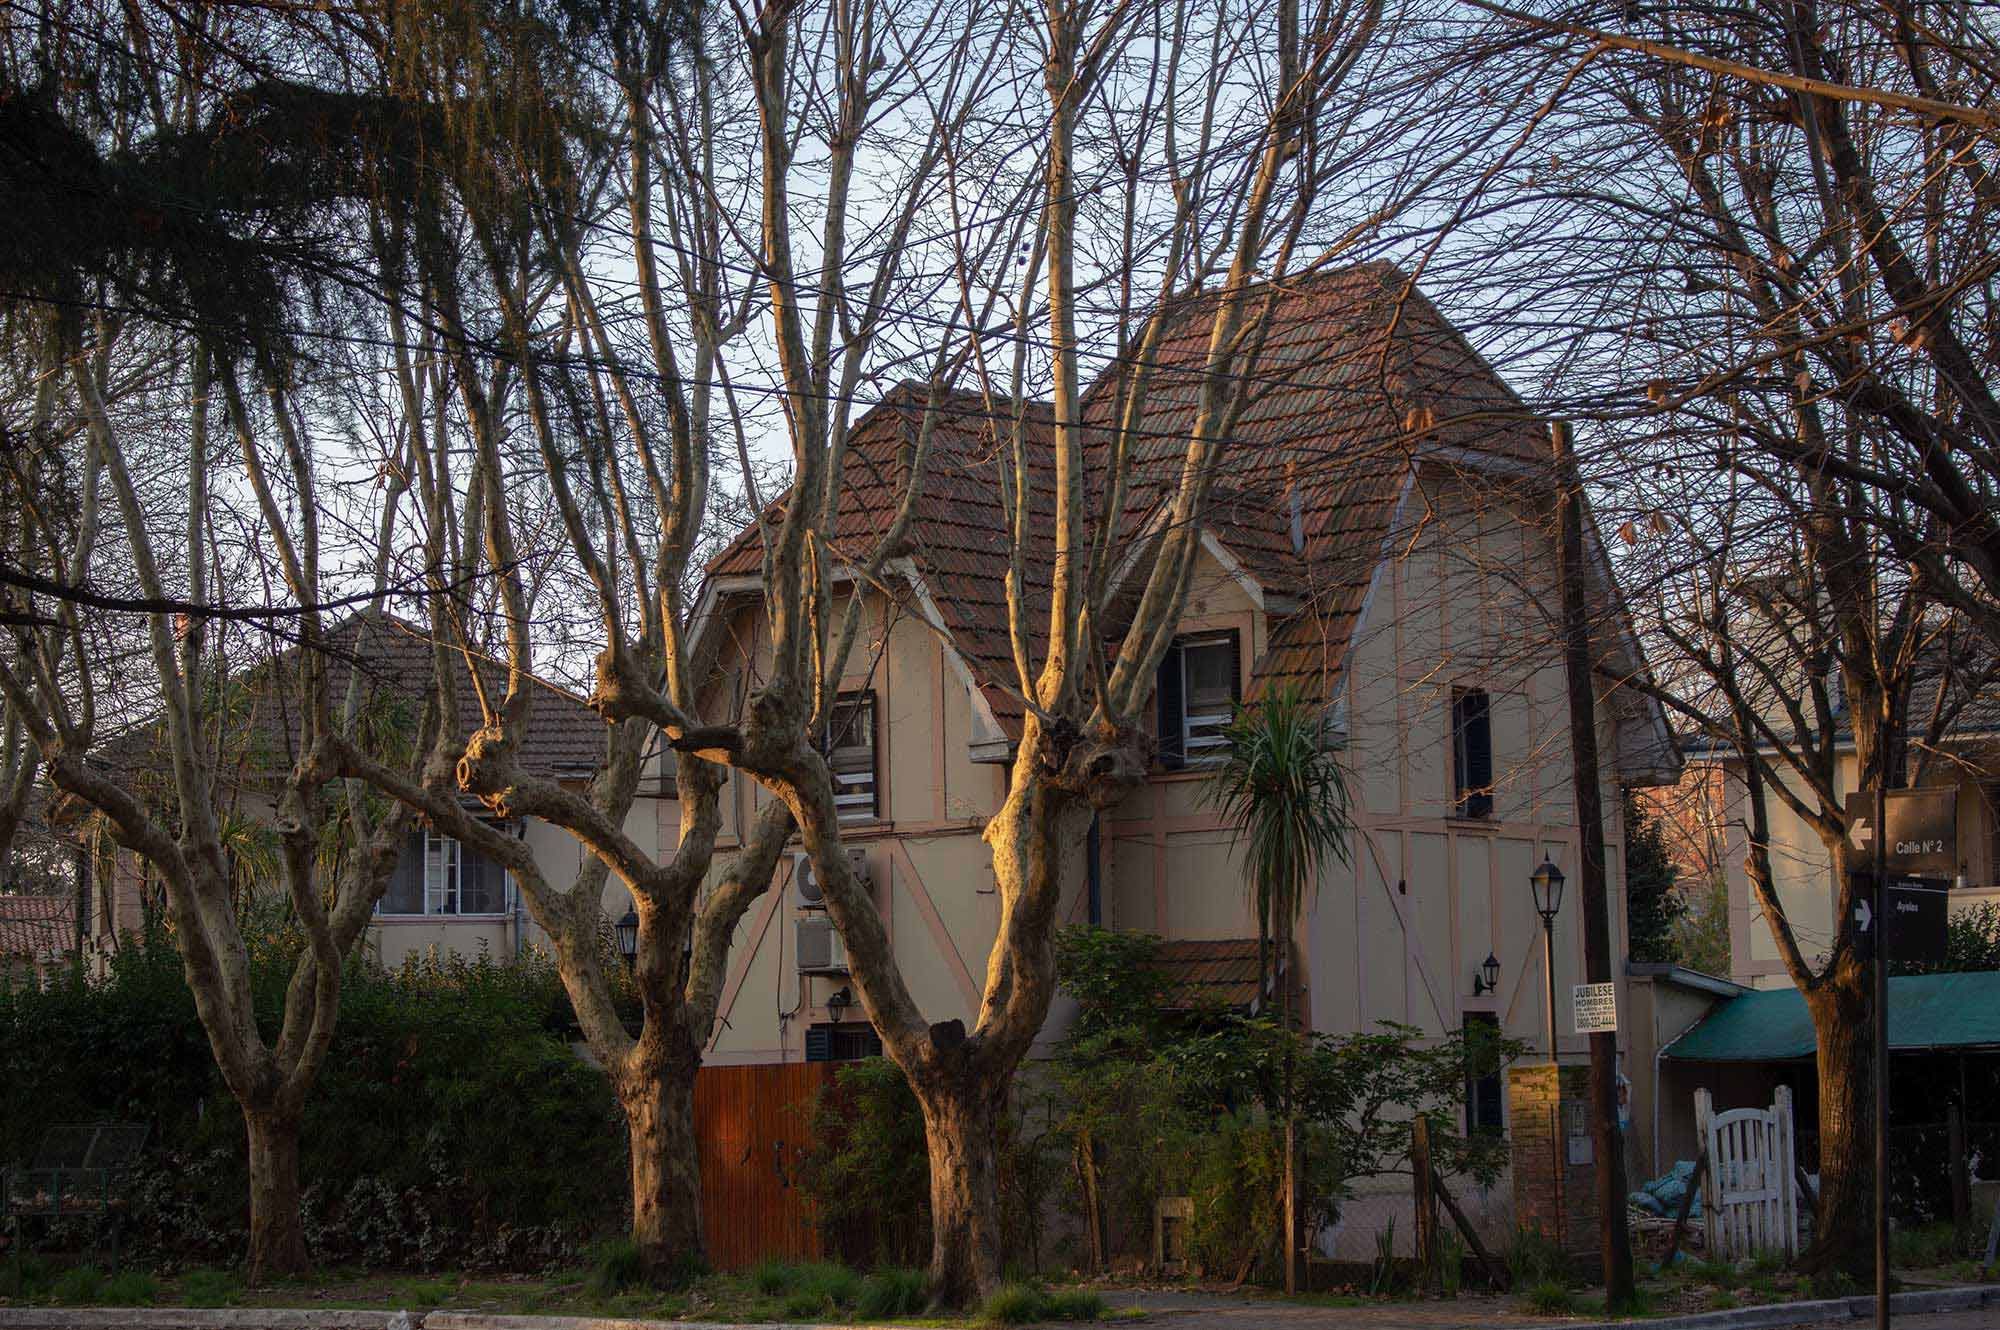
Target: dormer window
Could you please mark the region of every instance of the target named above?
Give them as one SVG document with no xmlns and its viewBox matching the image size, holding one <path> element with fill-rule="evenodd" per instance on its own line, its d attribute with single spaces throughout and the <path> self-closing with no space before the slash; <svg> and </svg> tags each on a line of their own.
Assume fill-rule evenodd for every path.
<svg viewBox="0 0 2000 1330">
<path fill-rule="evenodd" d="M 875 705 L 873 693 L 846 695 L 837 700 L 829 721 L 827 759 L 833 777 L 837 817 L 844 822 L 869 821 L 879 816 Z"/>
<path fill-rule="evenodd" d="M 1239 634 L 1234 630 L 1190 635 L 1176 640 L 1162 662 L 1158 681 L 1159 751 L 1161 764 L 1169 769 L 1218 760 L 1226 743 L 1225 732 L 1240 696 Z"/>
</svg>

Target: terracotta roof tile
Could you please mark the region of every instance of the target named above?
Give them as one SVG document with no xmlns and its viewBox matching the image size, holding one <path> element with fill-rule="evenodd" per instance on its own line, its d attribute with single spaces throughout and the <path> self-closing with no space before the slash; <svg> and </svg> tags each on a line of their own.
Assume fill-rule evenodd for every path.
<svg viewBox="0 0 2000 1330">
<path fill-rule="evenodd" d="M 407 708 L 400 720 L 414 729 L 433 677 L 430 631 L 393 615 L 362 613 L 345 620 L 327 633 L 329 691 L 336 709 L 342 705 L 351 679 L 358 672 L 366 687 Z M 242 776 L 248 784 L 288 768 L 298 736 L 298 704 L 294 677 L 282 664 L 295 658 L 293 649 L 236 673 L 247 694 L 245 721 L 252 733 L 242 750 Z M 575 695 L 552 686 L 539 685 L 522 765 L 538 776 L 575 776 L 593 773 L 603 756 L 604 722 Z M 158 732 L 150 724 L 139 726 L 99 746 L 92 760 L 164 790 L 172 778 Z M 469 736 L 480 720 L 478 697 L 461 657 L 453 657 L 458 666 L 457 695 L 459 736 Z M 484 662 L 479 675 L 495 697 L 505 690 L 505 670 L 496 662 Z"/>
<path fill-rule="evenodd" d="M 29 957 L 43 958 L 66 954 L 74 948 L 76 940 L 75 902 L 72 898 L 6 894 L 0 896 L 0 957 Z"/>
<path fill-rule="evenodd" d="M 1540 463 L 1541 436 L 1522 404 L 1457 331 L 1390 264 L 1372 263 L 1323 273 L 1285 286 L 1269 316 L 1266 337 L 1207 517 L 1208 528 L 1266 590 L 1296 599 L 1297 610 L 1274 622 L 1267 653 L 1253 667 L 1251 691 L 1288 679 L 1329 695 L 1342 674 L 1348 644 L 1419 442 Z M 1005 609 L 1006 531 L 998 461 L 1014 405 L 956 392 L 944 398 L 930 471 L 909 537 L 949 631 L 1003 725 L 1020 715 Z M 1204 295 L 1169 312 L 1142 424 L 1132 443 L 1134 477 L 1121 525 L 1128 540 L 1149 529 L 1173 488 L 1196 413 L 1214 298 Z M 905 479 L 900 455 L 922 422 L 924 389 L 904 386 L 855 424 L 850 438 L 849 493 L 837 523 L 837 541 L 858 557 L 891 519 Z M 1052 458 L 1047 405 L 1021 405 L 1027 420 L 1034 523 L 1052 522 Z M 1091 387 L 1084 411 L 1086 456 L 1109 449 L 1118 375 L 1115 371 Z M 1035 542 L 1027 571 L 1033 649 L 1039 651 L 1046 622 L 1050 565 L 1047 542 Z M 710 565 L 711 577 L 756 573 L 760 554 L 754 529 L 743 534 Z"/>
</svg>

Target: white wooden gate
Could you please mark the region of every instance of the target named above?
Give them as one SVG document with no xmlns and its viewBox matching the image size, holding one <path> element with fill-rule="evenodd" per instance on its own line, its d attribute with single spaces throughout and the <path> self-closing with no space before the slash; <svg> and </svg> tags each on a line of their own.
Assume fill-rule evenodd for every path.
<svg viewBox="0 0 2000 1330">
<path fill-rule="evenodd" d="M 1696 1124 L 1709 1158 L 1701 1190 L 1709 1258 L 1736 1259 L 1767 1251 L 1795 1257 L 1799 1249 L 1799 1219 L 1795 1173 L 1794 1129 L 1790 1090 L 1780 1086 L 1771 1109 L 1742 1108 L 1716 1114 L 1709 1090 L 1696 1090 Z"/>
</svg>

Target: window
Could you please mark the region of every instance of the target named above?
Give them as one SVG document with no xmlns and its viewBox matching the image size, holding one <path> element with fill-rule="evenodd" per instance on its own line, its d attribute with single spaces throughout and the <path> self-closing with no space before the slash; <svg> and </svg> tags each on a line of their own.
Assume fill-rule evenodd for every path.
<svg viewBox="0 0 2000 1330">
<path fill-rule="evenodd" d="M 1452 700 L 1454 815 L 1461 818 L 1476 819 L 1490 818 L 1493 813 L 1493 760 L 1491 734 L 1491 708 L 1487 692 L 1479 689 L 1454 689 Z"/>
<path fill-rule="evenodd" d="M 1224 733 L 1240 695 L 1238 634 L 1234 630 L 1177 639 L 1162 662 L 1157 687 L 1159 715 L 1159 752 L 1161 765 L 1171 768 L 1218 759 L 1226 740 Z"/>
<path fill-rule="evenodd" d="M 829 1024 L 819 1022 L 808 1027 L 805 1038 L 805 1061 L 810 1062 L 831 1062 L 852 1061 L 884 1055 L 880 1037 L 870 1023 Z"/>
<path fill-rule="evenodd" d="M 404 845 L 397 865 L 377 912 L 386 915 L 466 915 L 497 914 L 506 912 L 506 875 L 503 868 L 452 838 L 430 830 L 413 833 Z"/>
<path fill-rule="evenodd" d="M 1500 1031 L 1498 1016 L 1490 1012 L 1467 1012 L 1462 1019 L 1466 1060 L 1466 1132 L 1487 1130 L 1498 1132 L 1503 1129 L 1502 1114 L 1503 1095 L 1498 1046 Z"/>
<path fill-rule="evenodd" d="M 872 693 L 843 697 L 836 702 L 828 727 L 827 756 L 835 787 L 835 803 L 841 821 L 871 820 L 879 816 L 874 697 Z"/>
</svg>

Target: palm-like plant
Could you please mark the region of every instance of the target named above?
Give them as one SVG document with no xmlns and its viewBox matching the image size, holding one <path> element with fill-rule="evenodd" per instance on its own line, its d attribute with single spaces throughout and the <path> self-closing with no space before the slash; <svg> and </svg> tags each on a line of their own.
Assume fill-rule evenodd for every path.
<svg viewBox="0 0 2000 1330">
<path fill-rule="evenodd" d="M 1329 860 L 1347 863 L 1348 803 L 1344 772 L 1327 743 L 1329 727 L 1325 706 L 1309 700 L 1298 686 L 1287 683 L 1238 709 L 1225 731 L 1225 754 L 1205 790 L 1206 803 L 1219 808 L 1233 825 L 1233 845 L 1248 844 L 1249 892 L 1258 923 L 1259 993 L 1273 978 L 1268 948 L 1274 937 L 1288 966 L 1279 986 L 1280 1027 L 1286 1047 L 1279 1105 L 1284 1120 L 1283 1234 L 1280 1244 L 1286 1292 L 1295 1292 L 1299 1242 L 1298 1141 L 1293 1089 L 1295 1048 L 1289 967 L 1293 932 Z"/>
<path fill-rule="evenodd" d="M 1260 993 L 1271 980 L 1270 942 L 1277 941 L 1281 956 L 1289 958 L 1293 929 L 1315 891 L 1323 868 L 1330 862 L 1347 863 L 1348 801 L 1344 772 L 1328 743 L 1327 708 L 1310 700 L 1296 684 L 1285 684 L 1240 707 L 1225 730 L 1225 754 L 1206 786 L 1205 799 L 1233 823 L 1233 845 L 1247 845 L 1248 889 L 1258 928 Z M 1289 983 L 1280 985 L 1280 1010 L 1286 1026 L 1290 1025 Z"/>
</svg>

